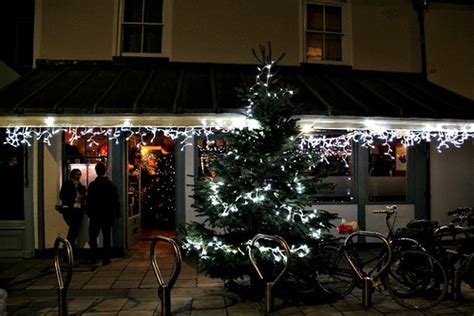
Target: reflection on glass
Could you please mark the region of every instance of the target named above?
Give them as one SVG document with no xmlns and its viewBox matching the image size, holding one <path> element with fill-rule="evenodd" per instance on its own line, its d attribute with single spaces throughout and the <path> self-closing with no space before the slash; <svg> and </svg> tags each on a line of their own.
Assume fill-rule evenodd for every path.
<svg viewBox="0 0 474 316">
<path fill-rule="evenodd" d="M 160 23 L 162 22 L 162 9 L 163 5 L 162 0 L 145 0 L 145 4 L 144 19 L 145 22 Z"/>
<path fill-rule="evenodd" d="M 144 35 L 143 52 L 148 53 L 160 53 L 161 51 L 161 46 L 162 38 L 161 40 L 162 32 L 162 26 L 145 26 L 144 29 Z"/>
<path fill-rule="evenodd" d="M 93 134 L 87 134 L 74 140 L 75 135 L 72 130 L 68 130 L 65 134 L 65 154 L 67 163 L 95 163 L 106 160 L 108 155 L 108 137 L 104 135 L 94 135 L 92 142 L 90 139 Z M 77 134 L 85 133 L 85 129 L 77 129 Z M 92 132 L 98 133 L 102 130 L 99 128 L 95 128 Z"/>
<path fill-rule="evenodd" d="M 350 201 L 353 199 L 352 190 L 352 165 L 351 156 L 347 157 L 345 161 L 339 156 L 335 155 L 336 156 L 327 157 L 328 162 L 321 162 L 312 174 L 314 176 L 322 180 L 322 183 L 328 186 L 320 191 L 317 196 L 319 201 L 333 202 Z"/>
<path fill-rule="evenodd" d="M 342 60 L 342 56 L 341 35 L 339 35 L 325 34 L 325 60 L 329 60 L 340 61 Z"/>
<path fill-rule="evenodd" d="M 126 52 L 141 52 L 141 38 L 142 26 L 130 25 L 124 25 L 123 38 L 123 51 Z"/>
<path fill-rule="evenodd" d="M 307 30 L 323 31 L 323 6 L 319 5 L 308 4 L 307 9 Z"/>
<path fill-rule="evenodd" d="M 341 11 L 341 7 L 333 6 L 325 6 L 325 31 L 330 32 L 342 32 L 342 21 L 341 17 L 342 15 Z"/>
<path fill-rule="evenodd" d="M 144 0 L 124 0 L 124 22 L 142 22 L 142 1 Z"/>
<path fill-rule="evenodd" d="M 222 153 L 227 151 L 229 145 L 227 141 L 223 139 L 208 140 L 204 139 L 197 139 L 197 146 L 199 150 L 199 168 L 198 172 L 199 176 L 207 176 L 207 177 L 211 176 L 210 163 L 217 157 L 214 153 L 218 152 Z"/>
</svg>

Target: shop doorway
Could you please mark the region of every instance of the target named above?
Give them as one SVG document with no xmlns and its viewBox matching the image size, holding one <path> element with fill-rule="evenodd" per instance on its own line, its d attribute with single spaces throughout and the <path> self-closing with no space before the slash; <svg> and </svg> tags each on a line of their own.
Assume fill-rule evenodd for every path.
<svg viewBox="0 0 474 316">
<path fill-rule="evenodd" d="M 176 193 L 175 176 L 175 140 L 162 134 L 155 135 L 134 135 L 128 141 L 128 157 L 127 161 L 128 179 L 128 201 L 129 235 L 133 235 L 135 240 L 158 234 L 168 234 L 176 230 L 176 204 L 175 197 Z M 140 145 L 142 141 L 145 141 L 146 145 Z"/>
</svg>

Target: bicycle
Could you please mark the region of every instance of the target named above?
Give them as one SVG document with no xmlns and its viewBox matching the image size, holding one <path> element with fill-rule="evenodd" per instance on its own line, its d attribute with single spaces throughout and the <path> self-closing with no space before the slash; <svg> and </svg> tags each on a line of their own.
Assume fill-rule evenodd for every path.
<svg viewBox="0 0 474 316">
<path fill-rule="evenodd" d="M 445 296 L 448 285 L 446 272 L 440 261 L 426 251 L 420 243 L 412 238 L 398 237 L 393 230 L 395 219 L 390 223 L 392 217 L 398 211 L 396 206 L 392 206 L 384 210 L 374 210 L 373 214 L 384 214 L 387 227 L 389 231 L 387 237 L 375 232 L 360 231 L 353 233 L 346 238 L 344 245 L 345 254 L 359 280 L 356 285 L 364 289 L 364 305 L 369 305 L 371 293 L 376 289 L 384 287 L 398 304 L 413 310 L 422 310 L 430 308 L 438 304 Z M 354 242 L 355 238 L 360 236 L 368 237 L 381 240 L 383 245 L 377 254 L 373 255 L 368 259 L 362 257 L 356 246 L 361 244 Z"/>
<path fill-rule="evenodd" d="M 425 250 L 437 258 L 442 264 L 448 276 L 449 293 L 455 300 L 460 294 L 462 280 L 474 287 L 474 257 L 473 253 L 474 233 L 474 214 L 472 208 L 466 207 L 461 207 L 447 213 L 453 218 L 448 225 L 440 226 L 436 221 L 422 220 L 416 220 L 409 223 L 406 228 L 400 229 L 396 234 L 400 236 L 409 236 L 419 242 Z"/>
<path fill-rule="evenodd" d="M 474 227 L 474 212 L 473 208 L 469 207 L 461 207 L 456 209 L 448 212 L 448 215 L 454 217 L 454 218 L 451 222 L 452 224 L 463 227 Z"/>
<path fill-rule="evenodd" d="M 287 288 L 292 288 L 293 293 L 299 293 L 299 299 L 309 299 L 314 300 L 315 297 L 340 299 L 352 292 L 355 285 L 355 276 L 344 254 L 342 242 L 344 238 L 327 239 L 311 246 L 311 252 L 305 257 L 294 261 L 290 271 L 283 282 L 289 282 Z M 300 273 L 295 273 L 295 271 L 305 271 L 304 276 Z"/>
</svg>

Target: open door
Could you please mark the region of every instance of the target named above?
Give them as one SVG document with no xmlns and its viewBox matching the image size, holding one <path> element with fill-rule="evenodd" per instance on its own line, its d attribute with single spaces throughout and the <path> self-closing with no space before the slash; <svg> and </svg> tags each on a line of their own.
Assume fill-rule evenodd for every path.
<svg viewBox="0 0 474 316">
<path fill-rule="evenodd" d="M 129 244 L 133 244 L 133 242 L 140 238 L 155 234 L 159 234 L 159 231 L 176 231 L 175 170 L 175 141 L 172 139 L 163 135 L 155 135 L 154 138 L 147 142 L 147 146 L 140 146 L 141 136 L 131 137 L 128 142 L 128 226 Z"/>
</svg>

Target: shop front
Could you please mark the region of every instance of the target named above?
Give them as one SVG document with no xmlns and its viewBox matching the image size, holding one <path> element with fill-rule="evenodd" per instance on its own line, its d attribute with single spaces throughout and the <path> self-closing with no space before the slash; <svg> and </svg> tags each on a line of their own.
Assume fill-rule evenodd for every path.
<svg viewBox="0 0 474 316">
<path fill-rule="evenodd" d="M 108 164 L 108 175 L 120 191 L 121 217 L 113 226 L 113 246 L 117 253 L 127 252 L 138 240 L 162 232 L 174 235 L 182 224 L 203 218 L 196 218 L 192 206 L 194 176 L 214 176 L 208 166 L 212 157 L 201 152 L 200 147 L 215 150 L 226 150 L 225 133 L 235 128 L 252 127 L 254 123 L 242 114 L 245 107 L 235 91 L 236 87 L 248 88 L 254 80 L 255 68 L 247 66 L 174 63 L 168 62 L 147 67 L 118 64 L 62 64 L 39 67 L 29 76 L 0 91 L 0 169 L 2 181 L 0 216 L 0 256 L 32 257 L 36 251 L 51 249 L 56 236 L 66 236 L 67 227 L 60 213 L 55 210 L 60 188 L 72 169 L 81 169 L 83 184 L 87 186 L 95 177 L 94 167 L 99 161 Z M 474 119 L 473 102 L 412 75 L 398 75 L 342 69 L 332 73 L 325 68 L 282 67 L 281 76 L 299 90 L 294 99 L 302 108 L 299 124 L 324 161 L 316 170 L 331 187 L 318 196 L 317 207 L 337 213 L 348 221 L 357 221 L 362 229 L 381 230 L 384 226 L 371 216 L 371 210 L 393 204 L 399 205 L 399 225 L 413 218 L 436 217 L 447 210 L 439 208 L 438 196 L 431 196 L 444 185 L 431 179 L 446 179 L 449 174 L 458 174 L 462 199 L 455 199 L 452 203 L 470 204 L 469 183 L 472 171 Z M 88 217 L 84 216 L 78 241 L 78 248 L 88 248 Z M 445 163 L 438 151 L 452 153 L 460 162 L 459 167 Z M 432 169 L 441 162 L 444 168 Z"/>
</svg>

